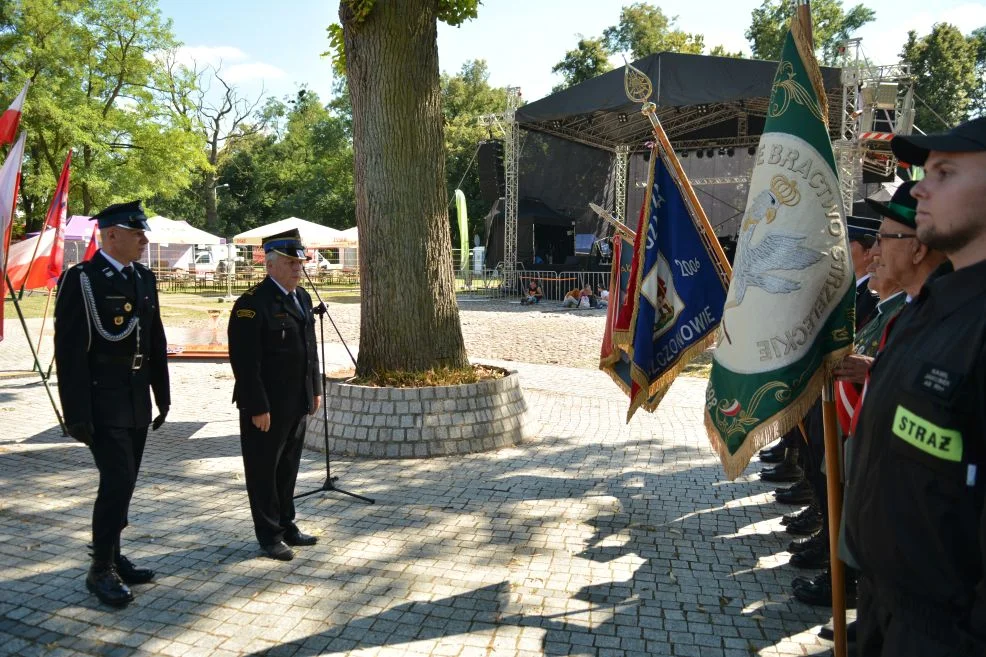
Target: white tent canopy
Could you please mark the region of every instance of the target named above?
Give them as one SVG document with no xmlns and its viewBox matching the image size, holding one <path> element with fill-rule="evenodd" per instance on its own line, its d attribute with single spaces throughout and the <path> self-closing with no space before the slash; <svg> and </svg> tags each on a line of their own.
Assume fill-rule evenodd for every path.
<svg viewBox="0 0 986 657">
<path fill-rule="evenodd" d="M 233 243 L 239 245 L 261 245 L 263 238 L 297 228 L 300 234 L 303 244 L 309 248 L 323 248 L 330 247 L 339 241 L 340 231 L 335 229 L 295 217 L 291 217 L 263 226 L 252 229 L 234 236 Z"/>
<path fill-rule="evenodd" d="M 151 230 L 146 235 L 149 241 L 154 244 L 181 244 L 188 245 L 211 244 L 221 244 L 221 238 L 205 231 L 192 226 L 185 221 L 178 221 L 159 216 L 146 219 Z"/>
<path fill-rule="evenodd" d="M 357 227 L 355 226 L 348 229 L 343 230 L 339 232 L 338 240 L 336 240 L 340 242 L 353 243 L 358 243 L 358 234 Z"/>
</svg>

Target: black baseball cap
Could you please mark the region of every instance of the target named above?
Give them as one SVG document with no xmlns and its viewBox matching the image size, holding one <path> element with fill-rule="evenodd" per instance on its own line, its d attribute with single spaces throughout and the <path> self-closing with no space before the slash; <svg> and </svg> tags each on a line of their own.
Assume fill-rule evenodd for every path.
<svg viewBox="0 0 986 657">
<path fill-rule="evenodd" d="M 973 152 L 986 151 L 986 117 L 981 117 L 961 124 L 946 133 L 922 135 L 895 136 L 891 141 L 891 147 L 894 154 L 899 160 L 914 165 L 923 166 L 928 156 L 930 151 L 951 152 Z"/>
</svg>

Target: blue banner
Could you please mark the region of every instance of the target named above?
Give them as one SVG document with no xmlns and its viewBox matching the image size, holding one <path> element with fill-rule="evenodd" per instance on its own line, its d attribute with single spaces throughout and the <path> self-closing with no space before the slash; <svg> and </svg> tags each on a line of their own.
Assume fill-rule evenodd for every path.
<svg viewBox="0 0 986 657">
<path fill-rule="evenodd" d="M 708 240 L 716 240 L 711 234 L 706 238 L 683 191 L 689 182 L 675 173 L 681 169 L 668 161 L 676 156 L 654 148 L 650 160 L 652 164 L 647 198 L 648 218 L 645 235 L 640 240 L 635 258 L 639 258 L 636 307 L 631 325 L 632 337 L 629 353 L 632 384 L 628 421 L 639 406 L 653 411 L 677 375 L 693 357 L 711 345 L 723 313 L 727 286 L 718 257 Z"/>
</svg>

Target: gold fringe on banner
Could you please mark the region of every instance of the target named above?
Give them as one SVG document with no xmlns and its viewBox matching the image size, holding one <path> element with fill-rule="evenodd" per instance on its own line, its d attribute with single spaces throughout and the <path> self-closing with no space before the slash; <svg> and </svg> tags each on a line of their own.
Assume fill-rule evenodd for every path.
<svg viewBox="0 0 986 657">
<path fill-rule="evenodd" d="M 748 434 L 740 448 L 735 454 L 731 454 L 721 438 L 707 407 L 704 416 L 704 423 L 712 448 L 720 457 L 727 479 L 731 481 L 741 475 L 756 452 L 798 426 L 820 395 L 824 381 L 839 361 L 852 351 L 851 345 L 825 355 L 822 363 L 810 379 L 804 391 L 790 404 L 782 410 L 764 421 Z"/>
</svg>

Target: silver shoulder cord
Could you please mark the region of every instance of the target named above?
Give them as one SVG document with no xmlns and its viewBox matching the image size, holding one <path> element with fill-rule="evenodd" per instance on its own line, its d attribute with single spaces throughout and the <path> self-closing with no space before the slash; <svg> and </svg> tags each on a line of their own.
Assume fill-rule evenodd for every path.
<svg viewBox="0 0 986 657">
<path fill-rule="evenodd" d="M 118 334 L 112 334 L 107 331 L 104 326 L 99 315 L 90 281 L 86 273 L 82 272 L 80 276 L 82 290 L 85 303 L 86 313 L 90 320 L 90 325 L 94 325 L 97 331 L 102 338 L 110 342 L 118 342 L 123 340 L 130 336 L 136 327 L 137 331 L 138 353 L 140 339 L 139 320 L 136 314 L 132 316 L 130 321 L 126 327 Z"/>
</svg>

